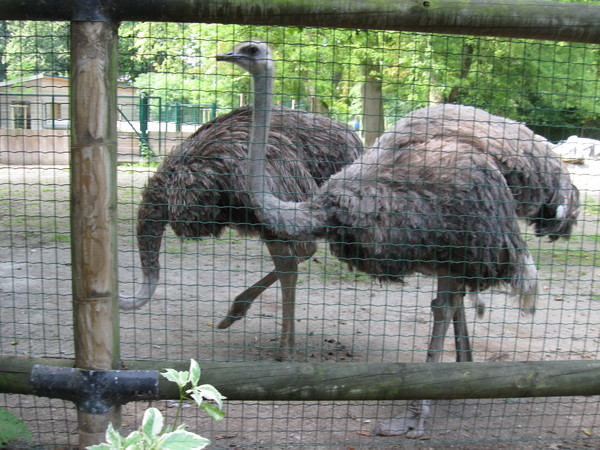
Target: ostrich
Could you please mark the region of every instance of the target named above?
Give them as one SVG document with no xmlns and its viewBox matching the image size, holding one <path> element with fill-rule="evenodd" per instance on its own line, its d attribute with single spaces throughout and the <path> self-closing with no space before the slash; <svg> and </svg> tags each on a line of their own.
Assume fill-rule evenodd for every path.
<svg viewBox="0 0 600 450">
<path fill-rule="evenodd" d="M 202 126 L 167 156 L 145 186 L 138 211 L 137 240 L 144 279 L 133 297 L 120 297 L 120 307 L 125 311 L 139 308 L 151 299 L 157 286 L 160 271 L 159 252 L 163 234 L 168 222 L 176 235 L 182 238 L 218 237 L 227 226 L 235 227 L 241 234 L 260 237 L 265 243 L 274 262 L 275 270 L 236 297 L 227 315 L 219 324 L 219 328 L 226 328 L 245 315 L 253 300 L 270 285 L 279 279 L 282 291 L 283 314 L 278 359 L 289 359 L 291 350 L 294 346 L 294 305 L 298 263 L 314 254 L 317 244 L 307 241 L 297 243 L 279 240 L 271 231 L 260 226 L 254 211 L 250 208 L 244 176 L 248 137 L 252 114 L 250 107 L 244 107 L 218 117 Z M 281 107 L 274 109 L 267 146 L 269 188 L 286 200 L 302 201 L 331 175 L 356 158 L 362 152 L 362 143 L 356 134 L 346 125 L 319 115 L 297 111 Z"/>
<path fill-rule="evenodd" d="M 568 170 L 552 149 L 552 144 L 545 138 L 536 134 L 522 123 L 503 117 L 491 114 L 483 110 L 471 106 L 451 104 L 438 104 L 415 110 L 396 122 L 388 133 L 388 139 L 393 132 L 393 147 L 397 149 L 409 149 L 413 144 L 422 143 L 435 138 L 446 140 L 450 146 L 454 141 L 463 141 L 471 144 L 472 151 L 483 153 L 492 158 L 499 167 L 515 198 L 517 215 L 533 227 L 537 236 L 545 236 L 551 241 L 569 237 L 576 222 L 580 208 L 578 188 L 573 185 Z M 478 315 L 482 316 L 485 306 L 474 292 Z"/>
<path fill-rule="evenodd" d="M 252 74 L 254 85 L 254 109 L 248 156 L 248 185 L 259 219 L 280 238 L 307 241 L 325 237 L 329 242 L 332 253 L 353 268 L 384 280 L 401 281 L 404 276 L 417 272 L 437 277 L 437 297 L 432 301 L 433 325 L 426 362 L 440 362 L 444 338 L 453 321 L 457 361 L 472 361 L 464 310 L 464 297 L 467 291 L 480 291 L 501 284 L 508 284 L 518 296 L 520 307 L 525 311 L 533 312 L 537 291 L 537 271 L 532 258 L 519 232 L 515 201 L 498 164 L 484 153 L 474 152 L 470 143 L 460 140 L 449 142 L 439 136 L 409 146 L 411 151 L 396 148 L 394 131 L 384 133 L 362 156 L 333 176 L 308 200 L 300 202 L 286 201 L 273 195 L 265 169 L 265 137 L 270 119 L 272 99 L 273 61 L 266 43 L 251 41 L 236 46 L 231 52 L 217 56 L 219 60 L 235 63 Z M 424 434 L 424 421 L 429 412 L 429 400 L 411 402 L 406 429 L 407 438 L 418 438 Z"/>
</svg>

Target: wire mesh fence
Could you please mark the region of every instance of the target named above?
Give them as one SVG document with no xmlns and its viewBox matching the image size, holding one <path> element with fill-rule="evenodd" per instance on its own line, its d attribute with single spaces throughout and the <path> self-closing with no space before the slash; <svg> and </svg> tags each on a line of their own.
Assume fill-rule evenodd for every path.
<svg viewBox="0 0 600 450">
<path fill-rule="evenodd" d="M 274 103 L 293 119 L 275 129 L 283 134 L 278 146 L 298 152 L 272 163 L 271 169 L 285 165 L 293 167 L 270 187 L 289 200 L 301 200 L 356 156 L 350 149 L 344 162 L 306 161 L 297 156 L 302 145 L 316 145 L 284 137 L 308 126 L 308 139 L 339 126 L 355 131 L 367 145 L 405 115 L 428 104 L 453 103 L 469 105 L 522 122 L 552 142 L 580 193 L 581 209 L 571 239 L 548 242 L 522 220 L 519 231 L 535 262 L 539 287 L 535 316 L 523 314 L 505 288 L 482 292 L 476 306 L 465 311 L 475 362 L 585 360 L 599 360 L 598 228 L 600 193 L 597 187 L 600 122 L 598 101 L 600 55 L 598 45 L 513 39 L 354 30 L 140 22 L 120 24 L 119 61 L 120 116 L 118 190 L 119 291 L 124 298 L 144 287 L 138 233 L 160 264 L 160 277 L 151 300 L 136 310 L 120 313 L 121 358 L 125 359 L 172 362 L 194 358 L 201 361 L 261 361 L 269 365 L 281 358 L 281 336 L 289 293 L 276 282 L 253 301 L 245 317 L 225 329 L 218 328 L 234 298 L 275 269 L 269 251 L 281 251 L 283 239 L 267 231 L 262 241 L 235 228 L 258 229 L 237 182 L 245 175 L 244 159 L 224 147 L 245 147 L 250 114 L 216 127 L 210 121 L 253 101 L 251 78 L 244 72 L 214 58 L 244 40 L 255 39 L 270 43 L 275 61 Z M 68 82 L 68 24 L 59 22 L 2 22 L 0 187 L 3 209 L 0 243 L 5 256 L 0 263 L 0 355 L 73 358 L 68 140 L 68 126 L 61 97 Z M 423 438 L 373 435 L 377 423 L 405 413 L 408 401 L 356 402 L 225 402 L 226 419 L 216 424 L 192 407 L 183 409 L 188 428 L 212 439 L 212 448 L 384 448 L 580 448 L 599 446 L 600 420 L 597 396 L 452 400 L 434 401 Z M 431 301 L 438 295 L 435 277 L 417 274 L 405 278 L 405 284 L 382 282 L 341 262 L 322 241 L 313 255 L 297 241 L 288 250 L 308 257 L 297 269 L 294 328 L 295 346 L 286 353 L 293 361 L 339 364 L 358 362 L 425 362 L 431 334 Z M 35 447 L 77 446 L 75 408 L 68 402 L 5 393 L 0 405 L 21 417 L 29 427 Z M 177 144 L 181 150 L 203 144 L 209 149 L 203 158 L 172 158 L 171 165 L 158 166 Z M 123 429 L 137 428 L 147 402 L 123 406 Z M 447 337 L 441 361 L 456 360 L 453 340 Z M 299 165 L 325 163 L 329 172 L 315 175 Z M 153 402 L 171 419 L 174 413 L 172 401 Z M 291 110 L 312 112 L 330 120 L 324 130 L 316 119 Z M 138 225 L 138 210 L 146 211 L 145 228 Z M 420 209 L 414 217 L 427 221 L 429 212 Z M 307 173 L 315 179 L 296 188 Z M 294 259 L 283 254 L 279 269 Z M 434 240 L 421 243 L 425 249 L 439 244 Z M 492 216 L 499 229 L 505 217 Z M 205 134 L 189 136 L 202 125 Z M 380 222 L 369 222 L 363 228 L 376 228 Z M 34 157 L 15 159 L 18 152 Z M 168 213 L 157 207 L 168 202 Z M 358 189 L 368 197 L 368 185 Z M 469 180 L 469 191 L 478 185 Z"/>
</svg>

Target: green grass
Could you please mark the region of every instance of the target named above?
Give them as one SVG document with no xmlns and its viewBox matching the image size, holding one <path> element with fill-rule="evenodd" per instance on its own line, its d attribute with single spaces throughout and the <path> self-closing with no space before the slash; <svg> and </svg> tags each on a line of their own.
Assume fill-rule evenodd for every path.
<svg viewBox="0 0 600 450">
<path fill-rule="evenodd" d="M 145 169 L 151 167 L 156 168 L 160 164 L 156 161 L 148 160 L 144 160 L 144 161 L 137 163 L 120 163 L 118 164 L 119 170 L 128 171 L 125 169 Z"/>
<path fill-rule="evenodd" d="M 244 238 L 239 235 L 236 230 L 232 229 L 227 229 L 223 237 L 221 237 L 214 240 L 217 242 L 222 241 L 226 241 L 231 244 L 241 244 L 244 240 Z"/>
<path fill-rule="evenodd" d="M 69 243 L 71 242 L 71 238 L 70 235 L 64 234 L 55 234 L 52 240 L 56 242 Z"/>
<path fill-rule="evenodd" d="M 189 251 L 189 244 L 185 243 L 180 243 L 182 244 L 176 244 L 168 245 L 166 246 L 166 250 L 169 254 L 177 256 L 182 257 Z"/>
<path fill-rule="evenodd" d="M 334 280 L 345 281 L 355 281 L 368 282 L 371 278 L 367 275 L 362 273 L 349 270 L 347 265 L 323 250 L 318 250 L 312 258 L 310 264 L 310 272 L 318 276 L 322 281 L 327 282 Z M 307 267 L 306 265 L 304 271 L 309 271 L 308 265 Z"/>
<path fill-rule="evenodd" d="M 599 202 L 594 199 L 590 197 L 586 197 L 586 198 L 582 206 L 586 214 L 595 215 L 596 215 L 600 216 L 600 202 Z"/>
<path fill-rule="evenodd" d="M 600 267 L 600 256 L 599 252 L 592 250 L 574 249 L 570 248 L 564 249 L 555 248 L 553 249 L 530 249 L 538 264 L 561 264 L 573 266 L 579 266 L 583 265 L 588 266 L 596 266 Z"/>
</svg>

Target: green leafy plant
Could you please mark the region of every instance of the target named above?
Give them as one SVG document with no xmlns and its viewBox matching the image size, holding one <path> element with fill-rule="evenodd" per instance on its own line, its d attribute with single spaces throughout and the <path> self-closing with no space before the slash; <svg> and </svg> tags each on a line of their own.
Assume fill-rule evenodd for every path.
<svg viewBox="0 0 600 450">
<path fill-rule="evenodd" d="M 0 446 L 6 446 L 18 440 L 24 440 L 30 442 L 32 439 L 27 426 L 16 416 L 10 412 L 0 408 Z"/>
<path fill-rule="evenodd" d="M 110 423 L 106 433 L 106 443 L 87 447 L 88 450 L 127 450 L 131 449 L 140 450 L 168 449 L 170 450 L 201 449 L 210 444 L 210 440 L 191 432 L 185 430 L 185 423 L 177 426 L 184 401 L 192 400 L 214 420 L 218 421 L 224 418 L 226 414 L 221 410 L 223 397 L 216 388 L 209 384 L 198 385 L 201 373 L 198 363 L 192 358 L 189 371 L 177 371 L 173 369 L 167 369 L 161 375 L 179 386 L 179 402 L 173 426 L 165 428 L 163 415 L 158 409 L 151 407 L 145 411 L 141 427 L 124 438 Z M 211 400 L 217 404 L 208 403 L 204 400 Z"/>
</svg>

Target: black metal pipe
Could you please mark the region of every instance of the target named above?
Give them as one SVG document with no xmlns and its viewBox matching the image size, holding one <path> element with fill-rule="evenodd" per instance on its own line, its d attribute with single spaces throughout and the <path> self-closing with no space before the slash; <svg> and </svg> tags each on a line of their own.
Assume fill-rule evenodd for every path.
<svg viewBox="0 0 600 450">
<path fill-rule="evenodd" d="M 35 364 L 32 368 L 30 379 L 33 394 L 37 396 L 57 398 L 74 402 L 81 411 L 91 414 L 103 414 L 110 410 L 113 406 L 125 404 L 134 401 L 158 398 L 158 371 L 150 370 L 135 370 L 131 371 L 113 370 L 86 370 Z"/>
</svg>

